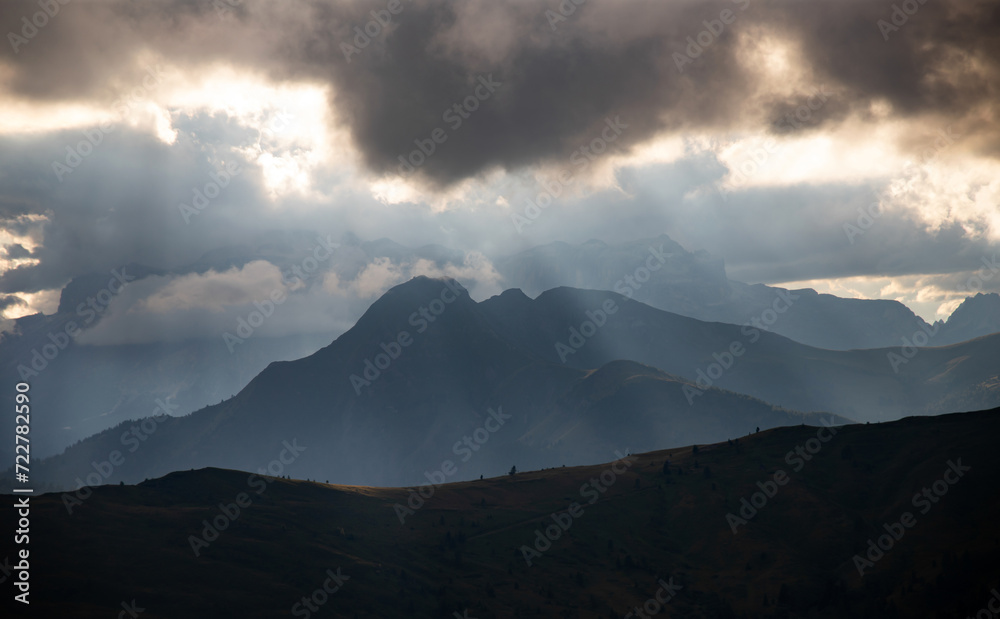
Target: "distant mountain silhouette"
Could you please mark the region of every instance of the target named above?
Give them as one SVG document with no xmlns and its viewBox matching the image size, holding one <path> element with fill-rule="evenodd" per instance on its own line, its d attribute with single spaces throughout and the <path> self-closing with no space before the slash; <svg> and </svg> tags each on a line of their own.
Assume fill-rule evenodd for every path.
<svg viewBox="0 0 1000 619">
<path fill-rule="evenodd" d="M 93 326 L 103 318 L 79 306 L 107 285 L 108 273 L 78 276 L 63 288 L 57 313 L 17 318 L 13 331 L 0 334 L 0 379 L 11 385 L 23 378 L 22 368 L 45 368 L 31 376 L 38 405 L 49 413 L 36 419 L 35 457 L 54 454 L 72 443 L 127 420 L 151 415 L 165 401 L 176 414 L 184 414 L 228 398 L 240 390 L 271 362 L 301 358 L 327 345 L 340 331 L 250 338 L 231 355 L 220 338 L 121 345 L 83 345 L 73 341 L 51 359 L 42 356 L 42 349 L 50 353 L 71 319 L 79 326 Z M 768 329 L 797 341 L 830 350 L 899 345 L 927 325 L 898 302 L 841 299 L 809 290 L 789 291 L 760 285 L 751 286 L 727 279 L 723 262 L 702 251 L 688 252 L 664 235 L 655 239 L 617 245 L 594 241 L 577 246 L 559 243 L 537 247 L 496 262 L 509 284 L 534 296 L 565 284 L 580 288 L 617 290 L 655 307 L 701 320 L 741 325 L 748 321 L 769 322 Z M 137 282 L 151 276 L 172 276 L 240 268 L 255 260 L 266 260 L 282 269 L 298 262 L 315 242 L 315 232 L 272 232 L 244 245 L 218 248 L 169 273 L 139 265 L 126 265 L 125 272 Z M 389 260 L 395 265 L 422 263 L 442 270 L 464 264 L 465 253 L 433 244 L 412 249 L 388 239 L 364 241 L 349 233 L 339 237 L 340 247 L 328 265 L 341 281 L 352 281 L 377 260 Z M 996 294 L 971 297 L 937 332 L 930 345 L 956 344 L 997 330 Z M 344 298 L 340 306 L 349 324 L 366 312 L 370 298 Z M 973 407 L 990 403 L 983 390 L 975 389 L 952 402 L 959 406 Z M 823 401 L 794 399 L 783 405 L 800 410 L 829 408 Z M 901 404 L 884 413 L 887 418 L 908 413 L 911 400 L 892 398 Z M 771 308 L 789 294 L 796 298 L 779 317 Z M 865 416 L 854 403 L 840 407 L 846 415 Z M 736 382 L 730 388 L 772 397 L 773 391 L 754 391 Z M 12 460 L 12 446 L 0 444 L 0 459 Z M 643 282 L 645 274 L 639 268 L 648 264 L 660 267 Z M 673 368 L 687 377 L 691 363 Z M 881 394 L 863 408 L 886 401 Z"/>
<path fill-rule="evenodd" d="M 57 311 L 50 315 L 37 314 L 16 319 L 9 332 L 0 332 L 0 381 L 12 385 L 25 378 L 32 383 L 37 405 L 48 413 L 34 419 L 33 454 L 37 457 L 55 454 L 72 443 L 127 420 L 152 415 L 163 401 L 176 414 L 185 414 L 233 396 L 271 362 L 301 358 L 328 344 L 338 333 L 304 333 L 275 337 L 251 337 L 231 353 L 219 335 L 174 341 L 117 345 L 85 345 L 65 336 L 67 325 L 72 321 L 79 330 L 93 327 L 105 318 L 107 297 L 95 306 L 87 302 L 108 287 L 109 273 L 94 273 L 75 277 L 62 289 Z M 217 248 L 170 272 L 133 263 L 113 270 L 134 284 L 152 276 L 182 276 L 243 267 L 253 261 L 266 260 L 283 271 L 300 262 L 316 244 L 315 231 L 274 232 L 246 244 Z M 348 232 L 337 240 L 341 246 L 326 266 L 344 281 L 351 281 L 376 259 L 388 258 L 397 264 L 423 260 L 439 267 L 462 264 L 466 253 L 434 245 L 411 249 L 387 239 L 364 242 Z M 351 323 L 364 313 L 371 300 L 344 298 L 341 304 Z M 0 460 L 13 461 L 13 445 L 0 445 Z M 321 277 L 307 283 L 314 286 Z"/>
<path fill-rule="evenodd" d="M 1000 332 L 1000 295 L 993 293 L 985 294 L 979 293 L 973 297 L 968 297 L 951 315 L 946 321 L 936 323 L 940 328 L 940 333 L 935 339 L 943 344 L 950 343 L 956 343 L 979 337 L 985 334 Z"/>
<path fill-rule="evenodd" d="M 91 463 L 117 449 L 125 454 L 126 464 L 115 469 L 113 480 L 136 481 L 175 470 L 206 466 L 255 468 L 266 464 L 282 439 L 297 439 L 310 448 L 297 465 L 304 475 L 341 480 L 346 483 L 393 484 L 416 483 L 446 460 L 458 461 L 463 478 L 506 471 L 512 458 L 526 466 L 541 467 L 590 462 L 615 449 L 632 449 L 731 438 L 759 427 L 820 422 L 820 416 L 790 412 L 738 394 L 710 389 L 689 405 L 684 389 L 695 390 L 694 384 L 643 365 L 615 360 L 594 372 L 543 359 L 497 326 L 456 281 L 419 277 L 395 287 L 377 300 L 352 329 L 315 354 L 297 361 L 273 363 L 233 398 L 182 418 L 163 420 L 141 444 L 129 435 L 132 423 L 122 424 L 70 447 L 64 454 L 36 464 L 34 478 L 65 487 L 91 472 Z M 473 453 L 455 445 L 483 427 Z M 489 419 L 504 418 L 499 427 Z M 837 424 L 847 419 L 829 416 Z"/>
<path fill-rule="evenodd" d="M 32 454 L 39 457 L 57 453 L 70 444 L 126 420 L 150 416 L 160 409 L 170 409 L 170 414 L 185 414 L 234 395 L 272 361 L 299 358 L 316 350 L 315 337 L 308 334 L 276 338 L 251 338 L 231 352 L 221 338 L 119 345 L 86 345 L 77 343 L 78 333 L 101 322 L 107 307 L 104 303 L 86 304 L 108 285 L 109 274 L 75 277 L 61 292 L 58 310 L 52 315 L 37 314 L 17 319 L 13 331 L 0 333 L 0 380 L 11 386 L 24 379 L 31 384 L 35 410 L 46 412 L 32 417 Z M 115 270 L 136 282 L 161 272 L 134 264 Z M 0 457 L 12 453 L 13 445 L 1 445 Z"/>
<path fill-rule="evenodd" d="M 595 240 L 579 245 L 558 242 L 532 248 L 497 261 L 496 265 L 508 287 L 520 288 L 531 297 L 560 286 L 615 291 L 660 309 L 710 322 L 723 322 L 740 325 L 761 317 L 786 290 L 761 284 L 751 285 L 728 279 L 723 261 L 703 251 L 690 252 L 664 234 L 658 237 L 614 245 Z M 801 343 L 831 350 L 865 349 L 898 346 L 918 329 L 927 329 L 927 323 L 898 301 L 848 299 L 804 289 L 792 291 L 798 297 L 771 327 L 772 331 Z M 942 343 L 953 343 L 1000 331 L 995 313 L 994 320 L 976 320 Z"/>
<path fill-rule="evenodd" d="M 670 374 L 755 397 L 775 405 L 801 411 L 828 411 L 859 421 L 885 421 L 912 414 L 939 414 L 954 410 L 976 410 L 1000 405 L 1000 333 L 947 347 L 912 349 L 901 346 L 885 349 L 838 351 L 813 348 L 758 328 L 706 322 L 662 311 L 611 292 L 556 288 L 531 299 L 519 291 L 510 290 L 480 304 L 497 329 L 546 360 L 584 369 L 595 368 L 617 359 L 628 359 L 656 367 Z M 557 349 L 556 342 L 566 346 L 574 328 L 578 333 L 583 322 L 610 300 L 619 308 L 591 337 L 584 337 L 582 347 Z M 921 330 L 908 335 L 907 341 L 934 342 L 934 337 Z M 730 352 L 735 344 L 743 351 L 737 356 Z"/>
<path fill-rule="evenodd" d="M 480 441 L 458 469 L 464 478 L 508 470 L 511 460 L 536 468 L 591 462 L 613 449 L 648 449 L 692 442 L 724 440 L 760 428 L 796 423 L 820 424 L 819 415 L 805 416 L 790 410 L 828 411 L 841 416 L 833 420 L 890 420 L 911 413 L 980 408 L 1000 400 L 1000 381 L 997 377 L 998 335 L 944 348 L 917 349 L 894 369 L 889 357 L 895 350 L 833 351 L 811 348 L 775 334 L 719 323 L 707 323 L 665 312 L 612 293 L 559 288 L 532 299 L 514 290 L 477 304 L 455 280 L 420 277 L 395 287 L 373 304 L 352 329 L 308 358 L 271 364 L 234 397 L 183 418 L 166 420 L 142 443 L 130 438 L 131 424 L 123 424 L 73 446 L 63 455 L 40 462 L 32 469 L 36 478 L 64 487 L 91 472 L 91 465 L 131 442 L 135 447 L 110 479 L 132 481 L 192 467 L 214 466 L 254 469 L 266 465 L 283 440 L 297 439 L 311 449 L 296 464 L 302 476 L 369 484 L 414 484 L 448 460 L 458 463 L 463 439 L 479 431 Z M 752 396 L 710 389 L 704 377 L 716 377 L 712 385 Z M 600 318 L 610 302 L 618 309 Z M 599 327 L 584 326 L 589 316 Z"/>
</svg>

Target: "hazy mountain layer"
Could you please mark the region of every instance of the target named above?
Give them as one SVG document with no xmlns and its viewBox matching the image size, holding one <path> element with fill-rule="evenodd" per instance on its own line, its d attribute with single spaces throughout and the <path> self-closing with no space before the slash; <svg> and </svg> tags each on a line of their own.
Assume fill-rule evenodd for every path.
<svg viewBox="0 0 1000 619">
<path fill-rule="evenodd" d="M 496 261 L 508 287 L 520 288 L 531 297 L 560 286 L 614 291 L 657 308 L 706 321 L 741 325 L 766 319 L 776 296 L 790 294 L 795 297 L 788 310 L 770 326 L 774 332 L 811 346 L 835 350 L 865 349 L 899 346 L 917 330 L 927 329 L 929 325 L 904 305 L 896 301 L 852 299 L 817 293 L 811 289 L 789 291 L 760 284 L 753 285 L 731 280 L 727 277 L 723 260 L 702 251 L 690 252 L 664 234 L 654 238 L 613 245 L 594 240 L 580 245 L 554 243 L 530 249 Z M 1000 308 L 996 294 L 967 299 L 970 306 L 947 321 L 934 341 L 938 345 L 951 344 L 1000 331 Z"/>
<path fill-rule="evenodd" d="M 909 413 L 929 414 L 995 405 L 1000 398 L 996 335 L 941 349 L 834 351 L 811 348 L 771 333 L 674 315 L 608 292 L 555 289 L 533 300 L 514 290 L 476 304 L 455 280 L 418 278 L 389 290 L 346 334 L 308 358 L 272 364 L 235 397 L 183 419 L 146 424 L 154 433 L 140 443 L 130 422 L 109 430 L 38 466 L 36 476 L 62 487 L 79 485 L 109 453 L 128 447 L 126 460 L 107 478 L 134 481 L 192 467 L 215 466 L 256 470 L 286 440 L 297 439 L 311 449 L 301 460 L 303 476 L 347 483 L 397 484 L 417 482 L 449 460 L 461 464 L 456 479 L 503 471 L 516 462 L 537 468 L 591 462 L 616 449 L 649 449 L 685 443 L 716 441 L 746 433 L 753 428 L 803 422 L 802 416 L 772 408 L 772 403 L 791 410 L 826 411 L 860 421 L 894 419 Z M 745 393 L 766 403 L 732 393 L 712 392 L 710 386 Z"/>
<path fill-rule="evenodd" d="M 820 424 L 820 418 L 781 410 L 749 397 L 716 390 L 701 392 L 691 383 L 636 363 L 610 360 L 596 371 L 546 361 L 492 321 L 492 317 L 453 280 L 418 278 L 389 290 L 352 328 L 329 346 L 302 360 L 272 364 L 234 397 L 184 418 L 121 424 L 68 449 L 65 454 L 39 463 L 32 472 L 38 480 L 74 489 L 116 450 L 125 460 L 104 478 L 131 482 L 193 467 L 216 466 L 254 470 L 266 464 L 285 441 L 297 440 L 307 448 L 298 465 L 303 477 L 330 479 L 343 483 L 398 484 L 419 482 L 451 460 L 458 467 L 456 480 L 506 471 L 511 465 L 542 467 L 591 463 L 616 450 L 649 449 L 678 444 L 724 440 L 756 429 L 806 422 Z"/>
</svg>

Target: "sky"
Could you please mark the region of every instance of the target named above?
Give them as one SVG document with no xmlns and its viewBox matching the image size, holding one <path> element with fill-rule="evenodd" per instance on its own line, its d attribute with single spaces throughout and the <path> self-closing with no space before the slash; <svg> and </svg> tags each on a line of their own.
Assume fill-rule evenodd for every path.
<svg viewBox="0 0 1000 619">
<path fill-rule="evenodd" d="M 723 257 L 731 279 L 859 297 L 901 300 L 927 320 L 945 318 L 969 294 L 1000 291 L 1000 207 L 1000 3 L 973 0 L 837 1 L 493 0 L 300 0 L 4 0 L 0 6 L 0 309 L 6 319 L 55 310 L 61 290 L 72 278 L 140 263 L 162 273 L 112 299 L 110 311 L 120 322 L 90 336 L 90 343 L 119 342 L 128 322 L 176 327 L 238 311 L 277 287 L 290 294 L 300 290 L 265 259 L 230 269 L 191 270 L 199 259 L 290 231 L 391 240 L 409 247 L 435 244 L 457 250 L 452 263 L 380 260 L 356 266 L 348 280 L 330 270 L 296 297 L 282 330 L 343 328 L 329 303 L 368 303 L 391 285 L 418 273 L 464 277 L 479 298 L 503 290 L 492 264 L 497 258 L 553 241 L 618 243 L 667 234 L 687 248 Z"/>
</svg>

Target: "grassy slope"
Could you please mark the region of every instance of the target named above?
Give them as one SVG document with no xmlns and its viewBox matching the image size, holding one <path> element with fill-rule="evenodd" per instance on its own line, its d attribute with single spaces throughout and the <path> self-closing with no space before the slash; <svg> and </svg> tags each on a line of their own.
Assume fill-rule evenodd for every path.
<svg viewBox="0 0 1000 619">
<path fill-rule="evenodd" d="M 448 617 L 467 608 L 469 617 L 620 617 L 655 594 L 659 576 L 684 586 L 659 616 L 691 617 L 760 616 L 869 617 L 893 616 L 922 617 L 975 615 L 1000 581 L 1000 493 L 996 492 L 1000 459 L 994 445 L 1000 429 L 1000 410 L 843 427 L 798 474 L 784 460 L 785 453 L 816 435 L 816 427 L 787 427 L 740 438 L 739 446 L 724 444 L 646 453 L 529 568 L 517 548 L 532 543 L 535 530 L 550 523 L 549 515 L 581 499 L 579 488 L 608 465 L 553 469 L 440 487 L 428 503 L 401 526 L 391 506 L 406 499 L 408 490 L 336 486 L 276 479 L 261 496 L 247 485 L 247 473 L 215 469 L 176 473 L 136 486 L 103 486 L 69 517 L 57 494 L 32 500 L 33 611 L 81 617 L 111 616 L 125 599 L 146 609 L 141 617 L 287 616 L 294 602 L 322 585 L 327 568 L 351 577 L 315 617 Z M 911 510 L 910 496 L 941 477 L 948 460 L 958 458 L 972 468 L 899 542 L 862 580 L 851 561 L 884 524 Z M 255 502 L 197 559 L 186 541 L 201 529 L 201 519 L 217 516 L 219 501 L 228 503 L 245 490 Z M 792 480 L 734 537 L 724 517 L 780 467 Z M 669 457 L 674 472 L 664 477 L 661 465 Z"/>
</svg>

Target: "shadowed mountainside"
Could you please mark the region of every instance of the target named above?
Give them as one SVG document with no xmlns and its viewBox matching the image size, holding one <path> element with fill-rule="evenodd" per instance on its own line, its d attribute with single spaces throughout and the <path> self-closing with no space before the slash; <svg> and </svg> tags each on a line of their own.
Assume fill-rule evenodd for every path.
<svg viewBox="0 0 1000 619">
<path fill-rule="evenodd" d="M 957 410 L 978 410 L 1000 405 L 1000 333 L 945 347 L 906 349 L 902 348 L 840 351 L 812 348 L 761 328 L 704 322 L 656 309 L 612 292 L 556 288 L 531 299 L 518 290 L 509 290 L 480 304 L 494 326 L 520 345 L 548 361 L 583 368 L 595 368 L 616 359 L 630 359 L 694 381 L 750 395 L 776 405 L 799 411 L 828 411 L 859 421 L 886 421 L 914 414 L 939 414 Z M 585 321 L 604 322 L 589 337 L 580 331 Z M 606 302 L 618 309 L 601 318 Z M 734 344 L 741 353 L 733 356 Z"/>
<path fill-rule="evenodd" d="M 418 278 L 389 290 L 351 329 L 329 346 L 302 360 L 272 364 L 235 397 L 182 418 L 122 424 L 70 447 L 64 454 L 34 464 L 33 477 L 56 488 L 77 487 L 117 450 L 125 458 L 106 479 L 133 482 L 179 470 L 209 466 L 254 470 L 269 462 L 284 440 L 297 440 L 308 449 L 294 464 L 299 477 L 383 485 L 417 483 L 448 459 L 457 462 L 461 480 L 506 471 L 513 463 L 538 468 L 598 461 L 615 450 L 650 449 L 699 441 L 718 441 L 762 428 L 801 423 L 819 424 L 822 417 L 778 409 L 754 398 L 712 389 L 689 404 L 685 392 L 696 389 L 690 382 L 634 362 L 611 361 L 595 372 L 543 360 L 492 327 L 484 312 L 455 281 Z M 843 423 L 847 419 L 831 416 L 831 423 Z M 435 317 L 428 307 L 441 310 Z"/>
<path fill-rule="evenodd" d="M 949 347 L 918 350 L 895 371 L 887 356 L 894 351 L 832 351 L 811 348 L 767 332 L 750 333 L 735 325 L 703 322 L 664 312 L 609 292 L 554 289 L 533 300 L 514 290 L 477 304 L 455 280 L 420 277 L 389 290 L 346 334 L 308 358 L 272 364 L 234 397 L 186 417 L 140 426 L 126 422 L 35 465 L 35 478 L 59 488 L 81 486 L 95 467 L 119 450 L 126 458 L 106 479 L 133 482 L 179 470 L 209 466 L 258 470 L 286 440 L 296 439 L 310 448 L 294 466 L 297 476 L 373 485 L 416 483 L 448 459 L 461 463 L 457 479 L 496 474 L 516 462 L 534 468 L 579 464 L 599 460 L 616 449 L 648 450 L 695 442 L 713 442 L 741 435 L 750 430 L 820 420 L 789 411 L 828 411 L 838 416 L 832 423 L 899 418 L 908 413 L 930 414 L 990 407 L 1000 398 L 996 335 Z M 592 334 L 573 345 L 570 335 L 592 313 L 610 302 L 617 307 Z M 734 343 L 742 343 L 745 352 L 719 371 Z M 736 393 L 708 391 L 702 376 L 718 376 L 713 385 Z"/>
<path fill-rule="evenodd" d="M 973 615 L 987 603 L 1000 575 L 995 559 L 1000 547 L 1000 496 L 994 491 L 1000 463 L 994 440 L 1000 430 L 1000 410 L 839 427 L 832 433 L 800 426 L 775 429 L 726 443 L 647 453 L 610 464 L 553 469 L 440 486 L 411 513 L 396 514 L 413 497 L 409 489 L 340 486 L 252 476 L 236 471 L 212 469 L 176 473 L 132 487 L 103 486 L 68 515 L 58 493 L 32 498 L 32 601 L 35 611 L 81 617 L 110 616 L 133 599 L 147 617 L 306 616 L 300 602 L 339 574 L 341 588 L 323 599 L 318 617 L 441 617 L 457 615 L 484 618 L 529 616 L 622 617 L 657 594 L 663 583 L 679 588 L 657 617 L 947 617 Z M 916 522 L 860 575 L 854 559 L 908 511 Z M 789 478 L 734 533 L 729 518 L 780 470 Z M 243 493 L 251 499 L 228 523 L 221 512 Z M 537 556 L 528 551 L 548 527 L 552 539 Z M 810 439 L 818 445 L 808 461 L 797 461 L 795 449 L 810 449 Z M 944 486 L 932 502 L 914 495 L 934 486 Z M 217 539 L 206 529 L 211 520 L 221 524 Z M 184 588 L 166 591 L 163 582 L 184 582 Z M 206 546 L 191 541 L 206 534 L 212 539 Z"/>
<path fill-rule="evenodd" d="M 558 242 L 532 248 L 498 260 L 496 264 L 508 287 L 520 288 L 533 297 L 557 286 L 615 291 L 662 310 L 705 321 L 742 325 L 761 316 L 777 298 L 790 292 L 797 297 L 783 316 L 772 327 L 774 332 L 810 346 L 835 350 L 878 348 L 900 345 L 902 339 L 929 325 L 898 301 L 842 298 L 808 289 L 790 291 L 777 287 L 739 282 L 728 278 L 723 260 L 702 250 L 689 252 L 665 234 L 658 237 L 613 245 L 595 239 L 579 245 Z M 1000 331 L 994 320 L 991 324 L 979 322 L 963 330 L 966 340 Z M 954 343 L 961 340 L 949 339 L 946 343 Z"/>
</svg>

